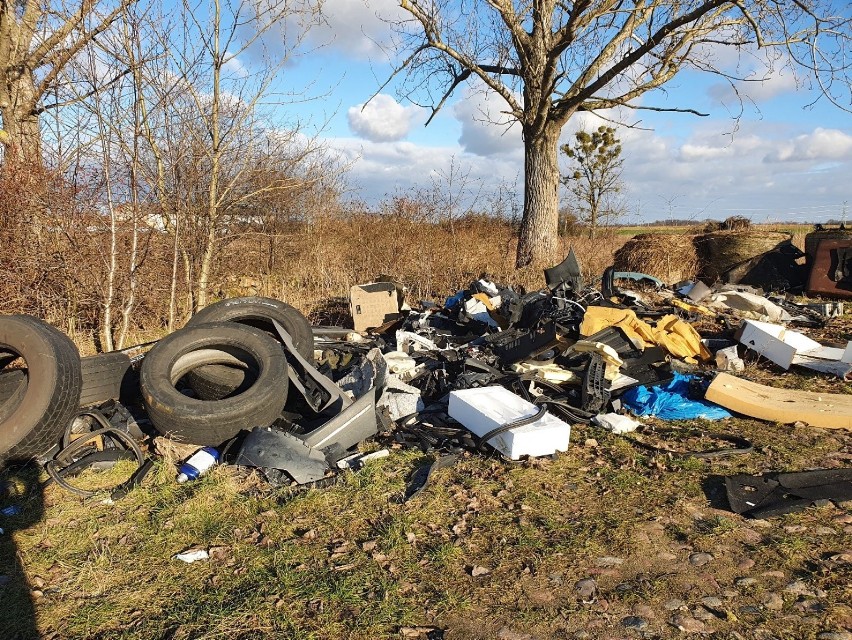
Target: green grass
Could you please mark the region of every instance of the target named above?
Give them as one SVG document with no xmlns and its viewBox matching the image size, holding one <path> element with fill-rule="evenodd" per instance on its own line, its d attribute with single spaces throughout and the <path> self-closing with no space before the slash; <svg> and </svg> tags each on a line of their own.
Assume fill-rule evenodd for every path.
<svg viewBox="0 0 852 640">
<path fill-rule="evenodd" d="M 194 484 L 176 485 L 173 468 L 162 462 L 145 485 L 114 505 L 74 498 L 52 486 L 28 506 L 35 516 L 0 538 L 4 561 L 0 574 L 15 575 L 11 560 L 18 553 L 31 585 L 38 578 L 42 595 L 35 601 L 38 633 L 63 638 L 305 638 L 399 638 L 401 627 L 432 625 L 450 629 L 458 638 L 493 638 L 500 628 L 556 639 L 586 628 L 601 637 L 637 604 L 647 604 L 659 613 L 651 623 L 655 635 L 677 637 L 661 604 L 674 597 L 691 603 L 734 587 L 740 558 L 752 556 L 759 585 L 742 591 L 733 607 L 756 605 L 764 591 L 783 587 L 759 576 L 764 570 L 784 570 L 787 582 L 799 577 L 827 592 L 825 610 L 814 614 L 820 628 L 837 629 L 849 597 L 849 567 L 832 565 L 825 559 L 849 546 L 849 534 L 830 520 L 837 511 L 830 506 L 776 519 L 760 544 L 747 542 L 752 523 L 713 506 L 703 489 L 713 476 L 739 472 L 816 467 L 852 445 L 849 434 L 806 429 L 793 438 L 789 427 L 732 419 L 723 428 L 754 440 L 755 454 L 710 462 L 648 454 L 618 437 L 587 427 L 575 427 L 570 451 L 555 458 L 511 465 L 488 457 L 465 457 L 453 468 L 440 471 L 422 494 L 405 504 L 399 501 L 411 470 L 424 463 L 423 453 L 399 450 L 356 473 L 345 473 L 335 485 L 289 497 L 239 470 L 221 467 Z M 594 575 L 607 608 L 578 602 L 571 587 L 577 579 Z M 193 546 L 214 549 L 215 559 L 190 565 L 172 559 L 173 554 Z M 7 615 L 0 619 L 0 637 L 25 636 L 32 623 Z M 795 633 L 780 616 L 768 615 L 759 623 L 778 637 Z M 698 569 L 685 562 L 690 550 L 708 551 L 716 557 L 712 564 Z M 744 627 L 730 620 L 716 620 L 709 625 L 723 636 Z M 27 590 L 3 595 L 10 606 L 26 604 Z M 606 555 L 623 559 L 622 565 L 601 569 L 596 561 Z M 816 535 L 815 529 L 830 523 L 836 535 Z M 472 577 L 473 567 L 486 567 L 487 575 Z M 582 446 L 588 436 L 598 439 L 597 447 Z"/>
</svg>

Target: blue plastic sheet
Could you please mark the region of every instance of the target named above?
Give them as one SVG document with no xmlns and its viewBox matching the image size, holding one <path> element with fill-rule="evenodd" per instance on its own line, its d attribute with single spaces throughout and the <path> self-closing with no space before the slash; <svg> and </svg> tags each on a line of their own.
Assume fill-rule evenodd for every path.
<svg viewBox="0 0 852 640">
<path fill-rule="evenodd" d="M 450 309 L 459 304 L 464 300 L 465 291 L 459 291 L 454 295 L 446 299 L 444 306 L 446 309 Z"/>
<path fill-rule="evenodd" d="M 685 375 L 675 372 L 672 380 L 666 384 L 649 388 L 641 386 L 630 389 L 622 395 L 622 401 L 625 407 L 638 416 L 654 416 L 663 420 L 682 420 L 700 418 L 711 420 L 733 417 L 725 408 L 705 400 L 693 400 L 688 397 L 689 383 L 698 376 Z"/>
</svg>

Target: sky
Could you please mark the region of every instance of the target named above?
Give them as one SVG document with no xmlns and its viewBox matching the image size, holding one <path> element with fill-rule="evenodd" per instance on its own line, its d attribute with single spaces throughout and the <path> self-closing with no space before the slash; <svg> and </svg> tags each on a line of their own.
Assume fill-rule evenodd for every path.
<svg viewBox="0 0 852 640">
<path fill-rule="evenodd" d="M 624 222 L 635 223 L 674 218 L 702 220 L 743 214 L 759 222 L 818 222 L 852 213 L 852 115 L 821 99 L 789 70 L 776 68 L 765 82 L 739 83 L 738 90 L 745 100 L 738 100 L 729 84 L 717 76 L 691 71 L 682 72 L 659 93 L 642 97 L 643 105 L 689 107 L 710 114 L 706 117 L 678 113 L 628 112 L 606 116 L 636 126 L 616 128 L 624 150 L 624 199 L 629 210 Z M 465 198 L 481 200 L 501 187 L 523 194 L 523 149 L 518 125 L 501 127 L 484 121 L 484 114 L 500 114 L 502 99 L 482 94 L 475 85 L 461 87 L 427 127 L 423 127 L 430 111 L 410 104 L 396 92 L 394 83 L 379 91 L 392 70 L 387 50 L 389 28 L 378 16 L 392 17 L 396 11 L 394 0 L 334 0 L 325 3 L 325 23 L 311 31 L 304 45 L 306 53 L 290 62 L 281 78 L 286 90 L 314 99 L 287 105 L 288 117 L 300 120 L 349 166 L 348 197 L 373 205 L 390 195 L 432 186 L 452 173 Z M 610 123 L 592 114 L 579 114 L 564 127 L 561 142 L 568 142 L 576 129 Z M 766 75 L 757 59 L 744 61 L 744 70 Z"/>
</svg>

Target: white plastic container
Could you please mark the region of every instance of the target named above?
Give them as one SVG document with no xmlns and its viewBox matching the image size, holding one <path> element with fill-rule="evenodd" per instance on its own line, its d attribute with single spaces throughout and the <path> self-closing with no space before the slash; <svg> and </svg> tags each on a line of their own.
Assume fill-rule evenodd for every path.
<svg viewBox="0 0 852 640">
<path fill-rule="evenodd" d="M 482 436 L 494 429 L 517 420 L 535 415 L 540 408 L 500 386 L 451 391 L 448 414 L 474 434 Z M 516 427 L 492 438 L 488 443 L 511 459 L 516 460 L 525 455 L 534 457 L 547 455 L 567 450 L 570 437 L 570 425 L 548 413 L 532 423 Z"/>
<path fill-rule="evenodd" d="M 198 450 L 183 463 L 179 466 L 179 474 L 177 477 L 177 483 L 184 483 L 191 480 L 195 480 L 203 475 L 219 461 L 219 453 L 214 447 L 204 447 Z"/>
</svg>

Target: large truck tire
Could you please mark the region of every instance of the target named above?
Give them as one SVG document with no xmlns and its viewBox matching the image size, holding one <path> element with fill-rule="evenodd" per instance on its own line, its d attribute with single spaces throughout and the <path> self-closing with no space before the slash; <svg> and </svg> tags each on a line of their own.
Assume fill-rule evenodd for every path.
<svg viewBox="0 0 852 640">
<path fill-rule="evenodd" d="M 7 371 L 0 371 L 0 408 L 11 400 L 14 395 L 24 393 L 27 385 L 27 373 L 26 369 L 14 369 Z"/>
<path fill-rule="evenodd" d="M 289 383 L 286 357 L 279 343 L 261 329 L 229 322 L 193 324 L 164 338 L 150 350 L 143 361 L 140 372 L 140 385 L 144 404 L 153 425 L 163 435 L 192 444 L 217 446 L 232 438 L 244 429 L 269 426 L 280 416 L 286 402 Z M 255 381 L 242 392 L 223 399 L 209 400 L 188 397 L 178 390 L 178 383 L 189 373 L 203 366 L 213 364 L 249 368 L 258 372 Z"/>
<path fill-rule="evenodd" d="M 313 333 L 309 322 L 303 314 L 289 304 L 274 299 L 261 297 L 243 297 L 223 300 L 204 308 L 192 317 L 187 326 L 210 322 L 235 322 L 256 327 L 277 337 L 272 320 L 278 322 L 291 336 L 295 348 L 306 360 L 313 361 Z M 201 399 L 210 400 L 223 399 L 242 392 L 256 380 L 256 372 L 251 369 L 224 365 L 208 365 L 192 371 L 187 377 L 187 383 Z"/>
<path fill-rule="evenodd" d="M 26 365 L 26 384 L 22 384 L 0 407 L 0 463 L 28 461 L 49 450 L 60 438 L 68 422 L 78 410 L 82 383 L 79 352 L 71 339 L 45 322 L 27 315 L 0 316 L 0 351 L 7 352 L 23 359 Z"/>
<path fill-rule="evenodd" d="M 272 321 L 279 323 L 291 336 L 295 348 L 306 360 L 313 361 L 313 334 L 309 321 L 297 309 L 286 303 L 274 299 L 261 297 L 244 297 L 223 300 L 206 307 L 195 314 L 189 321 L 187 326 L 215 322 L 234 322 L 256 327 L 277 337 Z"/>
<path fill-rule="evenodd" d="M 138 393 L 138 376 L 133 370 L 129 356 L 121 352 L 111 352 L 82 358 L 81 363 L 82 386 L 80 401 L 80 407 L 96 406 L 110 400 L 121 400 L 126 403 L 130 403 Z"/>
<path fill-rule="evenodd" d="M 185 379 L 188 387 L 192 389 L 199 398 L 205 400 L 220 400 L 243 392 L 255 382 L 257 377 L 257 371 L 247 366 L 236 366 L 211 364 L 199 368 L 190 372 Z"/>
</svg>

